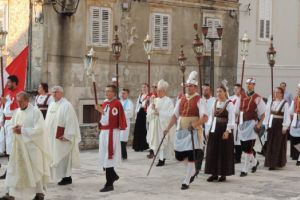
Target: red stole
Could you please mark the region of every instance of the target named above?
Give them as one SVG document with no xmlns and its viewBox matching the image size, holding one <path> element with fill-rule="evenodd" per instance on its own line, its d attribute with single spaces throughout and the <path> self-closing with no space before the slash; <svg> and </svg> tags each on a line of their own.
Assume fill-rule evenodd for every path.
<svg viewBox="0 0 300 200">
<path fill-rule="evenodd" d="M 101 129 L 104 130 L 109 130 L 108 149 L 108 159 L 113 159 L 114 150 L 113 149 L 113 129 L 116 129 L 125 130 L 127 126 L 126 121 L 126 119 L 122 104 L 120 102 L 118 99 L 115 99 L 111 101 L 106 101 L 102 104 L 102 108 L 105 109 L 108 104 L 109 108 L 109 121 L 108 125 L 104 126 L 105 125 L 101 125 Z"/>
</svg>

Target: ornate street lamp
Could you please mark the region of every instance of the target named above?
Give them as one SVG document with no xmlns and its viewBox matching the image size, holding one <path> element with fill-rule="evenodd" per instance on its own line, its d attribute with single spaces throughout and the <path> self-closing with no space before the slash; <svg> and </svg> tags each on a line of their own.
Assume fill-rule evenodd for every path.
<svg viewBox="0 0 300 200">
<path fill-rule="evenodd" d="M 273 45 L 273 36 L 271 36 L 271 41 L 269 49 L 267 52 L 267 54 L 268 62 L 271 68 L 271 87 L 272 100 L 273 98 L 273 82 L 274 84 L 273 75 L 273 69 L 275 64 L 276 52 L 276 51 Z"/>
<path fill-rule="evenodd" d="M 248 36 L 246 32 L 245 32 L 243 36 L 240 40 L 241 44 L 241 55 L 243 60 L 242 73 L 241 82 L 241 86 L 243 86 L 244 73 L 245 65 L 245 60 L 248 55 L 249 51 L 249 45 L 251 41 Z"/>
<path fill-rule="evenodd" d="M 204 36 L 205 39 L 210 41 L 211 45 L 211 55 L 210 64 L 211 62 L 210 71 L 210 84 L 212 89 L 214 89 L 214 50 L 215 52 L 214 47 L 215 41 L 221 40 L 222 38 L 223 32 L 223 28 L 220 24 L 216 29 L 217 29 L 217 33 L 218 37 L 210 36 L 208 36 L 207 37 L 209 28 L 213 29 L 213 26 L 212 27 L 208 27 L 205 23 L 202 27 L 202 32 Z M 211 31 L 213 34 L 213 30 Z"/>
<path fill-rule="evenodd" d="M 196 32 L 195 38 L 193 44 L 193 50 L 196 55 L 196 58 L 198 62 L 199 79 L 200 96 L 202 96 L 202 74 L 201 63 L 203 54 L 203 50 L 204 48 L 203 43 L 200 39 L 198 33 L 198 25 L 196 24 L 194 24 L 194 28 Z"/>
<path fill-rule="evenodd" d="M 114 41 L 112 44 L 112 47 L 113 55 L 116 60 L 116 78 L 117 84 L 116 82 L 117 90 L 117 96 L 119 99 L 119 70 L 118 68 L 119 60 L 121 53 L 122 48 L 122 44 L 119 40 L 118 33 L 117 35 L 118 30 L 118 26 L 115 26 L 114 29 L 115 34 Z"/>
<path fill-rule="evenodd" d="M 2 97 L 4 97 L 4 76 L 3 61 L 3 50 L 6 44 L 6 37 L 8 33 L 1 28 L 0 33 L 0 52 L 1 56 L 0 54 L 1 58 L 0 56 L 1 70 L 1 81 L 2 93 Z"/>
<path fill-rule="evenodd" d="M 51 0 L 52 5 L 55 11 L 59 14 L 66 16 L 71 16 L 75 13 L 76 13 L 79 3 L 80 0 Z"/>
<path fill-rule="evenodd" d="M 144 49 L 147 55 L 148 61 L 148 84 L 150 88 L 150 81 L 151 80 L 150 77 L 151 79 L 150 73 L 151 75 L 151 62 L 152 46 L 152 41 L 149 35 L 150 34 L 147 34 L 145 40 L 144 38 L 143 46 L 144 44 Z M 150 93 L 150 89 L 149 90 L 148 92 Z"/>
<path fill-rule="evenodd" d="M 187 59 L 184 54 L 183 49 L 183 45 L 181 45 L 181 49 L 180 56 L 179 55 L 178 60 L 181 72 L 182 72 L 182 81 L 183 91 L 183 95 L 185 95 L 185 75 L 186 65 L 185 63 Z"/>
</svg>

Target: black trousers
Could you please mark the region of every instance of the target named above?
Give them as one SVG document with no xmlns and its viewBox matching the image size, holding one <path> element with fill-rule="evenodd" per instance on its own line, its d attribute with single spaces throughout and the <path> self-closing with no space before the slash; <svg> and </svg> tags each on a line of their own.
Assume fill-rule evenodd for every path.
<svg viewBox="0 0 300 200">
<path fill-rule="evenodd" d="M 106 182 L 105 186 L 113 186 L 113 184 L 117 176 L 117 175 L 113 167 L 109 167 L 111 168 L 105 168 L 106 174 Z"/>
<path fill-rule="evenodd" d="M 121 151 L 122 157 L 123 159 L 127 159 L 127 152 L 126 145 L 127 147 L 127 142 L 125 142 L 121 141 Z"/>
<path fill-rule="evenodd" d="M 242 146 L 240 145 L 236 145 L 234 146 L 235 148 L 235 161 L 241 161 L 242 151 Z"/>
</svg>

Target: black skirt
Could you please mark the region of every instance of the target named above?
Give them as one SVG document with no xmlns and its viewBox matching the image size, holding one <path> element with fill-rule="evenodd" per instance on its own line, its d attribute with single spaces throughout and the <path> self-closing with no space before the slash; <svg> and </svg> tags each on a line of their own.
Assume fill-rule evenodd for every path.
<svg viewBox="0 0 300 200">
<path fill-rule="evenodd" d="M 208 142 L 207 147 L 206 161 L 205 168 L 205 173 L 208 174 L 224 176 L 234 175 L 235 171 L 234 164 L 234 139 L 233 134 L 229 134 L 229 138 L 226 140 L 222 140 L 223 134 L 226 130 L 227 123 L 225 123 L 217 122 L 216 125 L 215 132 L 209 134 Z"/>
<path fill-rule="evenodd" d="M 149 146 L 146 139 L 147 135 L 146 122 L 146 113 L 144 109 L 142 107 L 137 114 L 135 126 L 134 131 L 133 145 L 133 149 L 136 151 L 143 151 L 149 149 Z"/>
<path fill-rule="evenodd" d="M 268 137 L 267 150 L 265 160 L 265 167 L 271 167 L 273 168 L 278 167 L 280 168 L 285 166 L 287 161 L 286 155 L 287 147 L 287 134 L 282 134 L 282 127 L 283 119 L 278 119 L 274 118 L 272 123 L 272 127 L 268 129 Z"/>
</svg>

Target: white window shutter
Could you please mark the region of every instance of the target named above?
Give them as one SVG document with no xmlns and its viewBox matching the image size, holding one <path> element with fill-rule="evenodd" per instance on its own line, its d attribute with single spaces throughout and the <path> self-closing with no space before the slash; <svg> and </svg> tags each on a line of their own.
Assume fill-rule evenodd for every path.
<svg viewBox="0 0 300 200">
<path fill-rule="evenodd" d="M 154 14 L 153 21 L 153 34 L 154 46 L 155 48 L 159 48 L 161 47 L 162 29 L 162 19 L 161 15 L 157 14 Z"/>
<path fill-rule="evenodd" d="M 110 29 L 110 23 L 111 13 L 110 9 L 104 8 L 102 8 L 101 11 L 101 21 L 100 19 L 101 25 L 101 34 L 100 42 L 101 46 L 109 46 Z"/>
<path fill-rule="evenodd" d="M 263 40 L 267 40 L 270 38 L 271 34 L 272 13 L 272 0 L 259 0 L 259 24 L 258 31 L 259 39 Z"/>
<path fill-rule="evenodd" d="M 90 36 L 91 42 L 90 42 L 92 46 L 99 46 L 100 44 L 100 17 L 101 9 L 98 7 L 91 7 L 90 10 Z"/>
<path fill-rule="evenodd" d="M 166 15 L 162 17 L 162 46 L 161 44 L 162 48 L 168 48 L 169 44 L 169 28 L 170 20 L 169 16 L 166 16 Z"/>
</svg>

